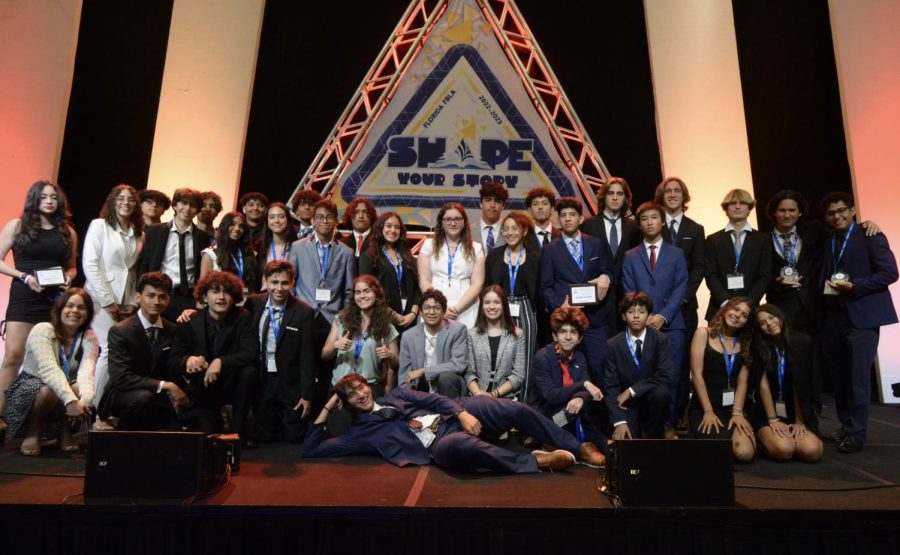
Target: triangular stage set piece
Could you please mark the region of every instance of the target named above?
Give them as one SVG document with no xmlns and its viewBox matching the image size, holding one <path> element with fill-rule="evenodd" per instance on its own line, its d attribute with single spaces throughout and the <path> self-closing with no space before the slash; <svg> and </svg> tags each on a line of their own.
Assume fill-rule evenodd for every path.
<svg viewBox="0 0 900 555">
<path fill-rule="evenodd" d="M 491 180 L 505 184 L 510 193 L 507 209 L 525 209 L 524 198 L 533 187 L 548 187 L 559 196 L 577 196 L 590 214 L 598 211 L 594 191 L 609 175 L 513 0 L 413 0 L 297 189 L 313 187 L 342 207 L 355 197 L 367 197 L 381 210 L 396 210 L 408 223 L 431 227 L 436 210 L 447 201 L 460 202 L 468 209 L 476 210 L 479 205 L 478 189 Z"/>
</svg>

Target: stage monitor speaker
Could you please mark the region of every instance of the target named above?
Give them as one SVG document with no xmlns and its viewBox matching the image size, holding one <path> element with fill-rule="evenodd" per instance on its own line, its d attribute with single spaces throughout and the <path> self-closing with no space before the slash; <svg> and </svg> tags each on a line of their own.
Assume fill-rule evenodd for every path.
<svg viewBox="0 0 900 555">
<path fill-rule="evenodd" d="M 606 480 L 609 493 L 623 506 L 729 506 L 734 504 L 734 477 L 731 440 L 642 440 L 618 440 L 609 445 L 607 451 Z"/>
<path fill-rule="evenodd" d="M 212 490 L 225 479 L 226 472 L 224 445 L 213 437 L 200 433 L 178 432 L 143 432 L 93 431 L 89 433 L 84 493 L 88 501 L 143 500 L 182 500 Z"/>
</svg>

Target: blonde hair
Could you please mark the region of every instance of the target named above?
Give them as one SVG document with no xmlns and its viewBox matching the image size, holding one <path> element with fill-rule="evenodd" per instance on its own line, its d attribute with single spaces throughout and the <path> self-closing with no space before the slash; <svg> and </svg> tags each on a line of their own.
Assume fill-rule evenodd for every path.
<svg viewBox="0 0 900 555">
<path fill-rule="evenodd" d="M 725 196 L 721 204 L 722 209 L 726 210 L 728 206 L 733 203 L 740 203 L 747 204 L 751 211 L 755 206 L 755 200 L 749 192 L 743 189 L 731 189 Z"/>
</svg>

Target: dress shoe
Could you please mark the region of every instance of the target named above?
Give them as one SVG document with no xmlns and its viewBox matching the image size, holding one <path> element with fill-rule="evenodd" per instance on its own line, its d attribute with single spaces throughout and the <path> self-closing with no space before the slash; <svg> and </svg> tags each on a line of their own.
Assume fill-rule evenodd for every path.
<svg viewBox="0 0 900 555">
<path fill-rule="evenodd" d="M 837 444 L 841 443 L 847 438 L 846 431 L 842 428 L 838 428 L 832 432 L 827 435 L 827 439 Z"/>
<path fill-rule="evenodd" d="M 674 428 L 670 425 L 666 425 L 664 433 L 664 438 L 668 440 L 677 440 L 678 436 Z"/>
<path fill-rule="evenodd" d="M 523 447 L 527 449 L 532 449 L 538 447 L 540 444 L 536 438 L 529 436 L 523 442 Z"/>
<path fill-rule="evenodd" d="M 579 446 L 578 453 L 578 462 L 587 466 L 598 468 L 605 464 L 605 456 L 592 442 L 584 442 Z"/>
<path fill-rule="evenodd" d="M 860 442 L 851 436 L 847 436 L 838 446 L 837 448 L 839 452 L 845 454 L 849 454 L 857 452 L 862 450 L 863 446 Z"/>
<path fill-rule="evenodd" d="M 532 456 L 536 459 L 539 470 L 545 471 L 549 470 L 554 471 L 567 469 L 575 464 L 575 456 L 571 453 L 567 451 L 559 449 L 551 452 L 540 450 L 536 450 L 532 452 Z"/>
</svg>

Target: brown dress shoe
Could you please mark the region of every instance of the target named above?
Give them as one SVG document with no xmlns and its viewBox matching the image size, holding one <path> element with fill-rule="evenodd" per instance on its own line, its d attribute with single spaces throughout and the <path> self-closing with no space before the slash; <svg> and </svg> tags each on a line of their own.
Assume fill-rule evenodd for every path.
<svg viewBox="0 0 900 555">
<path fill-rule="evenodd" d="M 548 470 L 563 470 L 575 465 L 575 456 L 570 452 L 563 450 L 556 450 L 551 452 L 540 450 L 536 450 L 532 452 L 532 456 L 536 459 L 539 470 L 545 471 Z"/>
<path fill-rule="evenodd" d="M 589 442 L 584 442 L 579 446 L 578 455 L 578 462 L 591 467 L 599 467 L 605 464 L 605 455 L 599 451 L 593 443 Z"/>
</svg>

